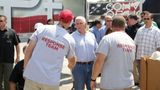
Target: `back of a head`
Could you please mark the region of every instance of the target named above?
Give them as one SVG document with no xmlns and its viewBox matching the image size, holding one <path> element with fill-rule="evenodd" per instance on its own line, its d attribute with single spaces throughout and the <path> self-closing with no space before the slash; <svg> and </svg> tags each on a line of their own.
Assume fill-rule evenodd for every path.
<svg viewBox="0 0 160 90">
<path fill-rule="evenodd" d="M 137 21 L 139 19 L 137 15 L 135 14 L 130 14 L 128 17 L 128 18 L 133 19 Z"/>
<path fill-rule="evenodd" d="M 37 28 L 43 26 L 43 24 L 41 23 L 37 23 L 34 25 L 34 29 L 37 30 Z"/>
<path fill-rule="evenodd" d="M 115 16 L 114 18 L 113 16 L 112 27 L 121 28 L 125 28 L 125 26 L 126 22 L 124 17 L 122 16 Z"/>
<path fill-rule="evenodd" d="M 70 23 L 74 17 L 74 16 L 71 10 L 65 9 L 66 10 L 62 10 L 59 15 L 59 20 L 63 22 L 64 23 Z"/>
</svg>

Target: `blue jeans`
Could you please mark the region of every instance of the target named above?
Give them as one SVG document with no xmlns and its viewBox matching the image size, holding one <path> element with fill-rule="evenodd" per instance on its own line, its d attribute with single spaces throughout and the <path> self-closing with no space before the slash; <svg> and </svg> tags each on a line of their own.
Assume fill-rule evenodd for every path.
<svg viewBox="0 0 160 90">
<path fill-rule="evenodd" d="M 91 90 L 90 84 L 91 80 L 92 70 L 93 63 L 89 64 L 76 64 L 73 70 L 72 71 L 74 82 L 74 86 L 75 90 L 84 90 L 85 84 L 87 89 L 87 90 Z"/>
</svg>

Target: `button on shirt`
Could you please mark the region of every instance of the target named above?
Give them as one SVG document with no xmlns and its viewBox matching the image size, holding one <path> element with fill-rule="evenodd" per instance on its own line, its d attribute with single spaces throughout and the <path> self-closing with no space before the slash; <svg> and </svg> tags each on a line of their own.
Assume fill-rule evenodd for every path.
<svg viewBox="0 0 160 90">
<path fill-rule="evenodd" d="M 75 52 L 77 57 L 77 61 L 80 62 L 87 62 L 95 60 L 96 54 L 95 56 L 95 51 L 98 45 L 96 41 L 95 36 L 90 32 L 86 32 L 86 34 L 84 35 L 81 34 L 77 31 L 75 31 L 72 35 L 75 40 L 76 44 Z"/>
</svg>

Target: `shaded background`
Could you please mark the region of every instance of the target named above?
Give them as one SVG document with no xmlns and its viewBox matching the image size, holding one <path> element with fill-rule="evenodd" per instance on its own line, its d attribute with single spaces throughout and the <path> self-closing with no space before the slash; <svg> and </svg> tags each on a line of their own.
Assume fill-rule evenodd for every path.
<svg viewBox="0 0 160 90">
<path fill-rule="evenodd" d="M 159 0 L 145 0 L 144 4 L 143 5 L 143 11 L 146 10 L 154 14 L 154 21 L 157 22 L 159 29 L 160 27 L 160 7 Z"/>
</svg>

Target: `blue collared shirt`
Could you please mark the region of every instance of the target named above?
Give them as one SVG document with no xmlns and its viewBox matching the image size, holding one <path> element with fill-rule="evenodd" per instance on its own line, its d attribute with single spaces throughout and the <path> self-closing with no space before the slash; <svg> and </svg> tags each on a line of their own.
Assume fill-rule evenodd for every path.
<svg viewBox="0 0 160 90">
<path fill-rule="evenodd" d="M 95 52 L 97 48 L 98 45 L 96 41 L 95 37 L 92 33 L 87 31 L 85 34 L 85 35 L 80 34 L 78 31 L 76 31 L 72 33 L 73 38 L 75 39 L 76 45 L 75 52 L 77 57 L 77 61 L 82 62 L 86 62 L 95 60 L 96 57 Z"/>
<path fill-rule="evenodd" d="M 98 30 L 96 27 L 97 26 L 93 26 L 90 30 L 95 36 L 95 38 L 96 38 L 98 45 L 100 41 L 105 34 L 106 32 L 106 28 L 104 26 L 102 27 Z"/>
</svg>

